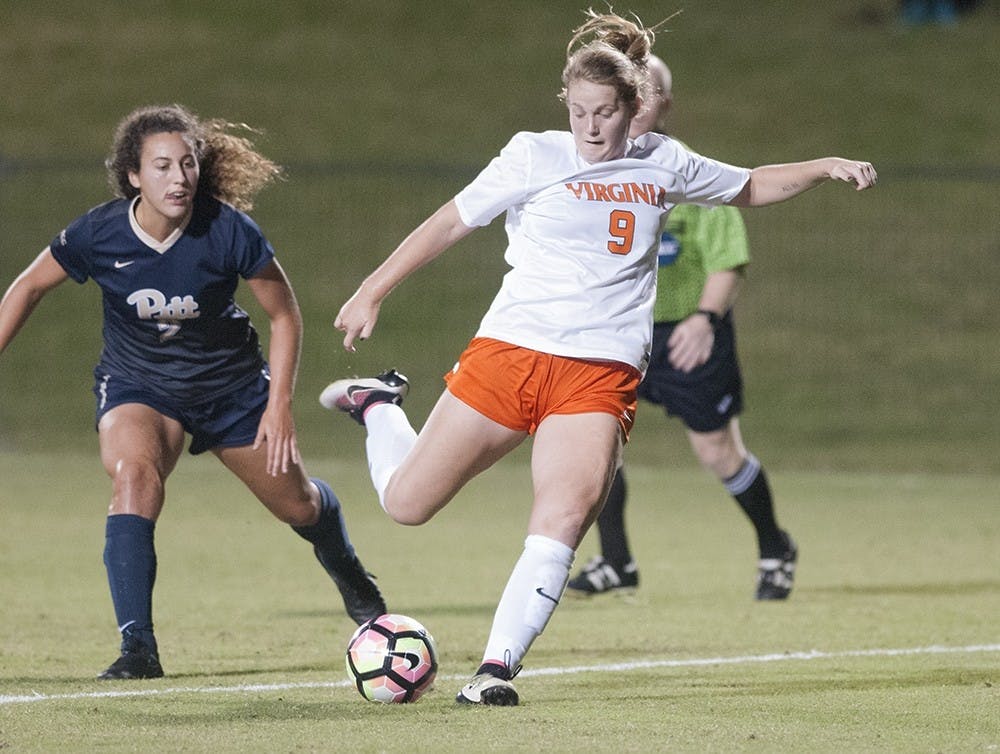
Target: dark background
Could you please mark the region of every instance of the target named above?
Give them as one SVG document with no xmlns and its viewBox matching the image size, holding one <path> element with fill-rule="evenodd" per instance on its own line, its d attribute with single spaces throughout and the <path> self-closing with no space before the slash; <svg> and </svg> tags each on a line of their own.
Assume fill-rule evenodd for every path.
<svg viewBox="0 0 1000 754">
<path fill-rule="evenodd" d="M 442 389 L 441 378 L 475 330 L 504 273 L 502 222 L 475 233 L 389 297 L 374 337 L 348 356 L 330 323 L 357 284 L 414 226 L 460 189 L 518 131 L 567 127 L 564 107 L 556 98 L 568 32 L 583 19 L 579 2 L 255 2 L 87 3 L 15 1 L 0 6 L 0 290 L 72 219 L 109 196 L 102 164 L 116 123 L 136 105 L 181 102 L 199 113 L 248 123 L 265 131 L 257 146 L 287 167 L 287 180 L 264 191 L 254 212 L 296 288 L 307 326 L 296 406 L 302 446 L 307 455 L 330 454 L 332 431 L 350 431 L 317 406 L 316 395 L 330 379 L 395 366 L 412 378 L 411 414 L 419 424 Z M 773 468 L 1000 472 L 1000 344 L 995 315 L 1000 272 L 996 190 L 1000 179 L 1000 122 L 995 73 L 1000 67 L 1000 12 L 985 2 L 950 26 L 901 25 L 893 1 L 823 3 L 718 1 L 683 4 L 634 2 L 628 5 L 648 26 L 676 12 L 654 46 L 675 73 L 674 132 L 695 149 L 731 163 L 751 165 L 835 155 L 872 160 L 881 173 L 878 188 L 862 194 L 831 184 L 784 205 L 745 212 L 754 259 L 737 313 L 748 400 L 743 426 L 748 443 Z M 0 361 L 0 452 L 96 449 L 90 374 L 100 346 L 100 297 L 95 286 L 66 283 L 47 297 Z M 628 452 L 634 463 L 694 464 L 678 426 L 644 405 Z M 266 322 L 245 294 L 240 299 L 266 337 Z"/>
</svg>

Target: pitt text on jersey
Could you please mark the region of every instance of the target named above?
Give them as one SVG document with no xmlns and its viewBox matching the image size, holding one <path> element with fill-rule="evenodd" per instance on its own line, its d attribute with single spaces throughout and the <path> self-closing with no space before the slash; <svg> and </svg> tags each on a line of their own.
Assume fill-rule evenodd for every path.
<svg viewBox="0 0 1000 754">
<path fill-rule="evenodd" d="M 157 289 L 146 288 L 134 292 L 126 298 L 127 303 L 135 306 L 140 319 L 148 320 L 153 319 L 158 320 L 158 327 L 161 332 L 160 341 L 166 340 L 176 335 L 180 328 L 179 320 L 196 318 L 200 316 L 199 305 L 191 295 L 179 296 L 174 296 L 168 301 L 165 295 Z"/>
</svg>

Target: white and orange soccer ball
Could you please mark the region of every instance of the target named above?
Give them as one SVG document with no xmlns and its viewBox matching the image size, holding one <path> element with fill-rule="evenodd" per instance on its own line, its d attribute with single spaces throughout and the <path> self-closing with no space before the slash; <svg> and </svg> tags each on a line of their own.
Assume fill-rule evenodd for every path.
<svg viewBox="0 0 1000 754">
<path fill-rule="evenodd" d="M 386 703 L 401 703 L 414 702 L 431 688 L 438 669 L 436 650 L 433 638 L 419 622 L 407 616 L 396 614 L 385 614 L 361 624 L 349 641 L 346 657 L 346 665 L 349 678 L 354 682 L 360 694 L 367 700 Z"/>
</svg>

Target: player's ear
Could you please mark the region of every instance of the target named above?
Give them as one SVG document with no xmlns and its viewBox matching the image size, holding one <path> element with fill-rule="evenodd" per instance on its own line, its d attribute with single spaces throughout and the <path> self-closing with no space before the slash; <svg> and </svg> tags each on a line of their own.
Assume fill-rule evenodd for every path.
<svg viewBox="0 0 1000 754">
<path fill-rule="evenodd" d="M 128 174 L 128 178 L 130 183 L 134 188 L 139 189 L 140 187 L 140 182 L 138 174 L 129 170 Z"/>
</svg>

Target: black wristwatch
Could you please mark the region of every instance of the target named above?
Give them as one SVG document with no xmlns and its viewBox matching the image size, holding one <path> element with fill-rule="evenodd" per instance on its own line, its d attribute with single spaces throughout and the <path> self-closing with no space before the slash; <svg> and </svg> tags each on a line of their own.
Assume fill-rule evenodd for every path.
<svg viewBox="0 0 1000 754">
<path fill-rule="evenodd" d="M 717 330 L 721 323 L 721 316 L 713 311 L 705 309 L 698 309 L 695 313 L 706 316 L 713 330 Z"/>
</svg>

